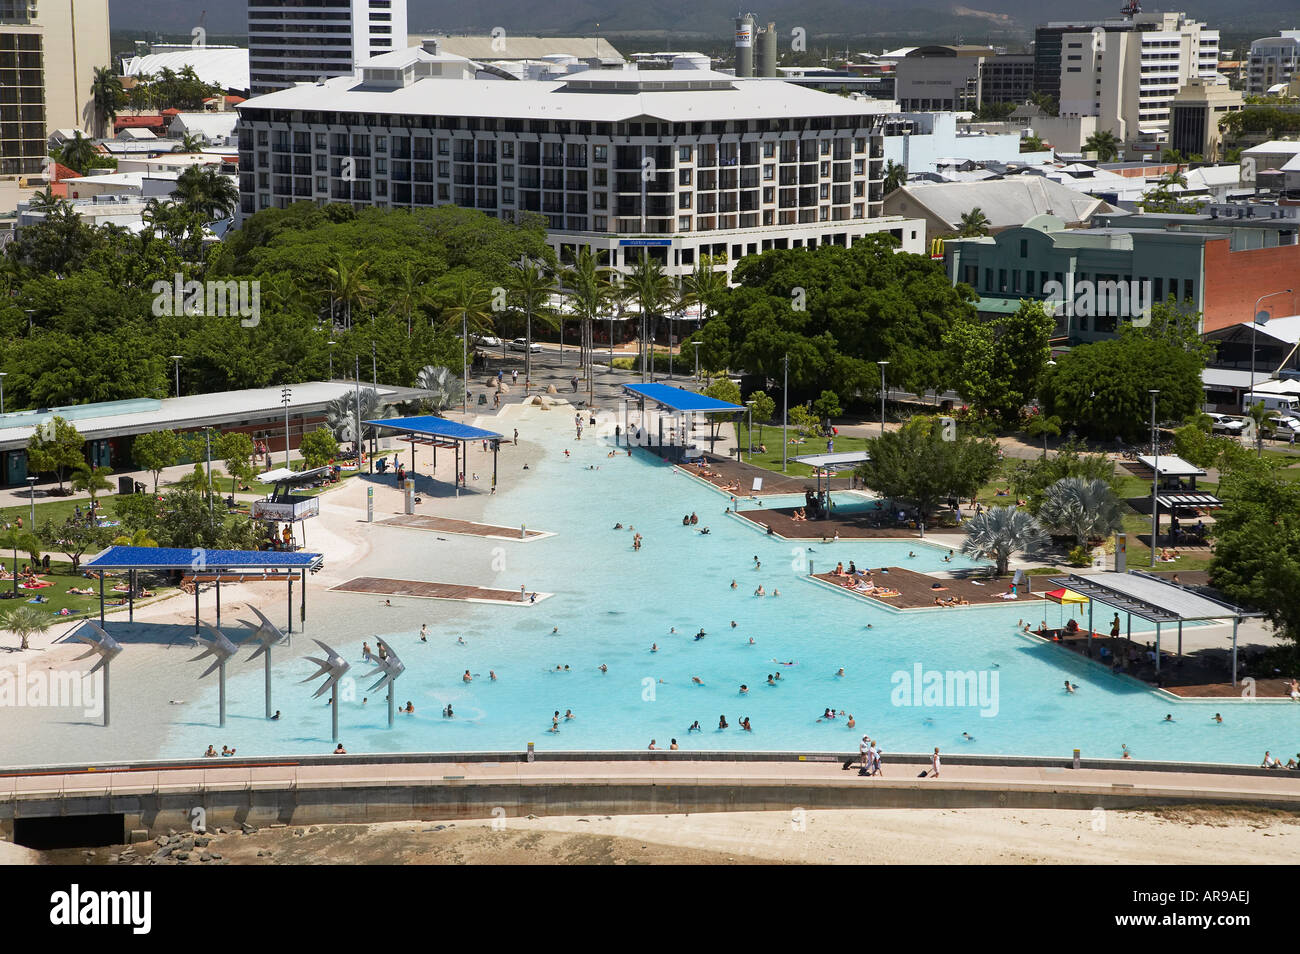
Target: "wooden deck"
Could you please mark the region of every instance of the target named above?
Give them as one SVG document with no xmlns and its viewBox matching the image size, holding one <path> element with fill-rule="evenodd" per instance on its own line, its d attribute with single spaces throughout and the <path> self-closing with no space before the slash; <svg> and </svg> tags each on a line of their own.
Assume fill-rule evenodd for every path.
<svg viewBox="0 0 1300 954">
<path fill-rule="evenodd" d="M 519 540 L 532 540 L 553 535 L 545 531 L 528 530 L 521 536 L 519 528 L 505 527 L 430 515 L 407 515 L 403 514 L 376 521 L 382 525 L 457 535 L 462 535 L 496 539 Z"/>
<path fill-rule="evenodd" d="M 831 540 L 837 532 L 842 539 L 892 538 L 903 539 L 919 539 L 917 530 L 902 526 L 873 527 L 870 512 L 857 511 L 840 514 L 824 520 L 808 521 L 796 521 L 793 516 L 796 508 L 757 508 L 738 511 L 737 515 L 763 529 L 770 528 L 774 534 L 786 539 L 809 540 Z"/>
<path fill-rule="evenodd" d="M 522 601 L 519 591 L 488 588 L 469 585 L 369 577 L 360 577 L 332 587 L 331 590 L 385 597 L 403 597 L 471 602 L 505 603 L 520 606 L 535 605 L 554 594 L 536 592 L 536 600 Z"/>
<path fill-rule="evenodd" d="M 900 609 L 940 608 L 935 603 L 936 598 L 948 600 L 954 597 L 967 600 L 969 605 L 1000 605 L 1005 603 L 1036 604 L 1026 608 L 1026 616 L 1035 616 L 1043 600 L 1040 593 L 1032 593 L 1015 601 L 1001 599 L 999 595 L 1008 591 L 1010 577 L 982 579 L 979 584 L 971 579 L 954 579 L 929 575 L 894 566 L 886 568 L 872 568 L 873 584 L 898 591 L 897 597 L 876 597 L 854 591 L 840 584 L 845 578 L 833 576 L 832 572 L 816 573 L 815 578 L 834 585 L 859 598 Z M 840 547 L 834 553 L 836 563 L 848 555 L 850 548 Z M 834 564 L 828 555 L 823 557 L 830 565 L 833 572 Z M 934 589 L 936 583 L 942 588 Z"/>
<path fill-rule="evenodd" d="M 679 469 L 712 484 L 721 491 L 738 480 L 740 489 L 724 491 L 740 498 L 746 498 L 751 494 L 754 478 L 761 478 L 763 483 L 758 495 L 798 493 L 816 488 L 816 479 L 811 476 L 797 477 L 729 459 L 725 459 L 708 456 L 706 460 L 706 469 L 711 473 L 704 475 L 700 468 L 691 464 L 678 464 Z M 832 490 L 844 490 L 850 488 L 850 477 L 831 478 Z M 826 486 L 826 479 L 822 478 L 822 486 Z"/>
</svg>

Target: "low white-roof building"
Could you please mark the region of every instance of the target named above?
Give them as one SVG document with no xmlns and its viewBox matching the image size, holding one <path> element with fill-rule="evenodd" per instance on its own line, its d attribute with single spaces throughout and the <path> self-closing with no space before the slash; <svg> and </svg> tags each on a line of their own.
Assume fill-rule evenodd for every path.
<svg viewBox="0 0 1300 954">
<path fill-rule="evenodd" d="M 156 76 L 166 68 L 178 73 L 191 66 L 201 81 L 229 91 L 245 93 L 250 89 L 248 49 L 231 46 L 185 46 L 168 49 L 158 46 L 159 52 L 129 58 L 124 62 L 123 75 L 129 77 Z"/>
</svg>

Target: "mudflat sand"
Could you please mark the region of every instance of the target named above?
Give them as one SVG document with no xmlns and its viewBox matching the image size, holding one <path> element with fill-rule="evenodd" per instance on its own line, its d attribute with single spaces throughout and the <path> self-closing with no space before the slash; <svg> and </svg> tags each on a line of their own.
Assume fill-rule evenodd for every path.
<svg viewBox="0 0 1300 954">
<path fill-rule="evenodd" d="M 40 859 L 46 863 L 224 864 L 826 864 L 1201 864 L 1210 857 L 1220 864 L 1292 864 L 1300 854 L 1300 815 L 1268 810 L 1196 807 L 1145 811 L 1104 811 L 975 809 L 855 810 L 608 816 L 600 815 L 271 828 L 211 834 L 206 863 L 197 850 L 185 861 L 152 857 L 158 846 L 148 841 L 123 857 L 120 848 L 45 852 Z"/>
</svg>

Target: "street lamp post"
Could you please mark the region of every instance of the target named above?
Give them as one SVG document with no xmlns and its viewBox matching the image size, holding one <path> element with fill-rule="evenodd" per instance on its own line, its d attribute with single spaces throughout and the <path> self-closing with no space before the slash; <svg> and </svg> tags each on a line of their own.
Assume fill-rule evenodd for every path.
<svg viewBox="0 0 1300 954">
<path fill-rule="evenodd" d="M 463 415 L 467 416 L 468 410 L 468 375 L 469 371 L 468 367 L 467 346 L 467 312 L 463 311 L 462 316 L 462 371 Z"/>
<path fill-rule="evenodd" d="M 783 451 L 782 472 L 787 472 L 788 442 L 788 435 L 787 431 L 788 423 L 788 353 L 783 358 L 783 418 L 782 425 Z"/>
<path fill-rule="evenodd" d="M 175 396 L 180 397 L 179 370 L 179 363 L 182 357 L 181 355 L 173 355 L 170 356 L 175 363 Z"/>
<path fill-rule="evenodd" d="M 654 370 L 655 348 L 655 338 L 652 334 L 649 340 L 650 346 L 650 359 L 649 382 L 654 383 Z"/>
<path fill-rule="evenodd" d="M 4 384 L 3 379 L 7 374 L 9 372 L 0 372 L 0 415 L 4 414 L 4 397 L 3 386 Z"/>
<path fill-rule="evenodd" d="M 329 376 L 330 380 L 333 380 L 333 349 L 337 342 L 331 339 L 328 343 L 330 349 L 329 354 Z"/>
<path fill-rule="evenodd" d="M 1156 560 L 1158 521 L 1158 493 L 1159 471 L 1159 445 L 1156 427 L 1156 401 L 1159 393 L 1159 389 L 1150 389 L 1151 401 L 1151 421 L 1152 445 L 1154 462 L 1153 471 L 1152 511 L 1152 531 L 1150 551 L 1150 566 L 1155 568 Z"/>
<path fill-rule="evenodd" d="M 34 487 L 37 477 L 33 476 L 29 476 L 25 478 L 29 484 L 30 517 L 31 531 L 35 533 L 34 495 Z M 15 579 L 17 578 L 15 573 Z"/>
<path fill-rule="evenodd" d="M 752 453 L 752 411 L 755 401 L 751 400 L 745 402 L 747 409 L 747 427 L 745 445 L 746 449 Z M 739 450 L 738 452 L 738 460 L 739 458 Z"/>
<path fill-rule="evenodd" d="M 694 376 L 697 383 L 700 379 L 699 372 L 699 349 L 702 343 L 697 340 L 692 342 L 695 353 L 695 371 Z"/>
<path fill-rule="evenodd" d="M 885 397 L 886 393 L 885 368 L 890 362 L 886 360 L 880 360 L 876 362 L 880 366 L 881 374 L 881 435 L 883 438 L 885 431 Z"/>
<path fill-rule="evenodd" d="M 212 428 L 209 426 L 203 428 L 205 435 L 207 466 L 207 475 L 210 521 L 214 520 L 213 497 L 212 470 L 211 463 L 211 434 Z M 287 425 L 286 427 L 286 447 L 287 445 Z"/>
<path fill-rule="evenodd" d="M 286 386 L 282 388 L 282 400 L 285 410 L 285 468 L 289 469 L 289 451 L 290 435 L 289 414 L 290 404 L 292 396 L 292 389 Z"/>
<path fill-rule="evenodd" d="M 1260 304 L 1266 299 L 1292 293 L 1292 289 L 1289 288 L 1283 291 L 1266 294 L 1257 299 L 1252 321 L 1251 366 L 1249 394 L 1253 394 L 1255 386 L 1256 356 L 1256 332 L 1259 325 L 1267 322 L 1271 316 L 1266 312 L 1260 310 Z M 1262 456 L 1262 433 L 1257 435 L 1256 440 L 1259 456 Z M 1249 412 L 1249 397 L 1243 410 Z"/>
</svg>

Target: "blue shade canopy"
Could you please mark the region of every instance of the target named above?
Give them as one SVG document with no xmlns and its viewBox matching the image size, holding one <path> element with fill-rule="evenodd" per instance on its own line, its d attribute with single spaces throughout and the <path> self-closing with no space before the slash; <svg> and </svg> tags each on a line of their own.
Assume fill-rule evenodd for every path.
<svg viewBox="0 0 1300 954">
<path fill-rule="evenodd" d="M 213 571 L 248 569 L 317 569 L 323 562 L 323 555 L 316 553 L 296 552 L 144 547 L 117 545 L 108 548 L 81 565 L 87 570 L 170 569 Z"/>
<path fill-rule="evenodd" d="M 500 434 L 431 415 L 363 421 L 364 424 L 400 431 L 421 436 L 459 441 L 486 440 L 498 440 L 502 438 Z"/>
<path fill-rule="evenodd" d="M 700 393 L 659 383 L 650 384 L 624 385 L 625 391 L 658 403 L 674 411 L 709 413 L 743 411 L 743 406 L 719 400 Z"/>
</svg>

